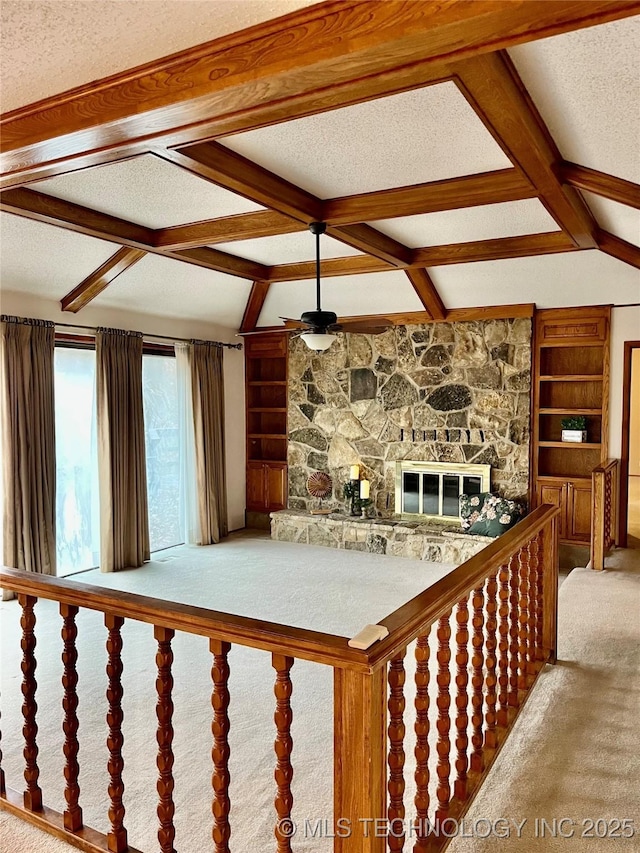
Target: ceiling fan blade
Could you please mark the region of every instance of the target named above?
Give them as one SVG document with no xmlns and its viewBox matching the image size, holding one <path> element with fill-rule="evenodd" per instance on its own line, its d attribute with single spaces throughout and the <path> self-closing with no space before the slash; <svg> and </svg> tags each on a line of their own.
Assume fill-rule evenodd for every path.
<svg viewBox="0 0 640 853">
<path fill-rule="evenodd" d="M 357 334 L 370 334 L 372 335 L 381 334 L 393 325 L 387 320 L 381 318 L 379 322 L 374 320 L 369 320 L 360 322 L 354 321 L 350 321 L 336 324 L 329 328 L 333 331 L 340 331 Z"/>
<path fill-rule="evenodd" d="M 307 324 L 302 322 L 298 319 L 289 318 L 283 317 L 279 318 L 284 321 L 284 325 L 286 329 L 307 329 Z"/>
</svg>

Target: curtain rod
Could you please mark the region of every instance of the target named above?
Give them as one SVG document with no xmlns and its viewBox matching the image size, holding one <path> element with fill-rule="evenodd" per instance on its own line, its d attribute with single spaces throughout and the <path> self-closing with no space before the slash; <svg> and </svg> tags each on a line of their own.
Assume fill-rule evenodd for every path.
<svg viewBox="0 0 640 853">
<path fill-rule="evenodd" d="M 143 338 L 166 340 L 174 342 L 182 342 L 189 343 L 194 339 L 189 339 L 160 335 L 142 333 Z M 74 329 L 90 331 L 94 332 L 97 331 L 97 327 L 65 323 L 54 321 L 56 327 L 64 327 Z M 217 341 L 210 341 L 210 343 L 226 348 L 239 350 L 243 347 L 242 343 L 234 344 Z"/>
</svg>

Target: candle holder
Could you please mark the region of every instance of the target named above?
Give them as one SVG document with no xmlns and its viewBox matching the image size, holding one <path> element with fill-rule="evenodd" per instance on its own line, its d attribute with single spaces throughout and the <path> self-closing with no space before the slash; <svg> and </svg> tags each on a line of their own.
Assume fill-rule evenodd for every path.
<svg viewBox="0 0 640 853">
<path fill-rule="evenodd" d="M 364 499 L 360 499 L 361 515 L 362 518 L 368 518 L 368 508 L 372 505 L 372 501 L 369 497 Z"/>
<path fill-rule="evenodd" d="M 361 512 L 360 483 L 359 479 L 353 479 L 344 484 L 344 495 L 350 502 L 350 516 L 358 516 Z"/>
</svg>

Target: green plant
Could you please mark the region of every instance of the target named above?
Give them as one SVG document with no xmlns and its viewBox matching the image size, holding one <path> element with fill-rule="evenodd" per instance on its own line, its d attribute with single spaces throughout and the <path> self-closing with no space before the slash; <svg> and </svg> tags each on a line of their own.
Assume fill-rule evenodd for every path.
<svg viewBox="0 0 640 853">
<path fill-rule="evenodd" d="M 561 421 L 561 427 L 565 430 L 575 430 L 582 431 L 586 430 L 587 423 L 585 416 L 573 416 L 564 418 Z"/>
</svg>

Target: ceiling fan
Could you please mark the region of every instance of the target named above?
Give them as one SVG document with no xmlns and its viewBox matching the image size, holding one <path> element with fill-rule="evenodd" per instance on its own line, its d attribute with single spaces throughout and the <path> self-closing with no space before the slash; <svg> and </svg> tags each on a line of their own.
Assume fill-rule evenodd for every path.
<svg viewBox="0 0 640 853">
<path fill-rule="evenodd" d="M 316 310 L 304 311 L 298 321 L 291 318 L 281 317 L 287 327 L 295 329 L 306 328 L 300 335 L 309 348 L 319 352 L 328 349 L 336 338 L 334 332 L 343 331 L 364 334 L 379 334 L 391 325 L 386 317 L 364 320 L 360 322 L 356 319 L 341 323 L 337 323 L 337 316 L 334 312 L 321 310 L 320 258 L 320 236 L 326 232 L 326 222 L 311 222 L 309 229 L 316 239 Z"/>
</svg>

